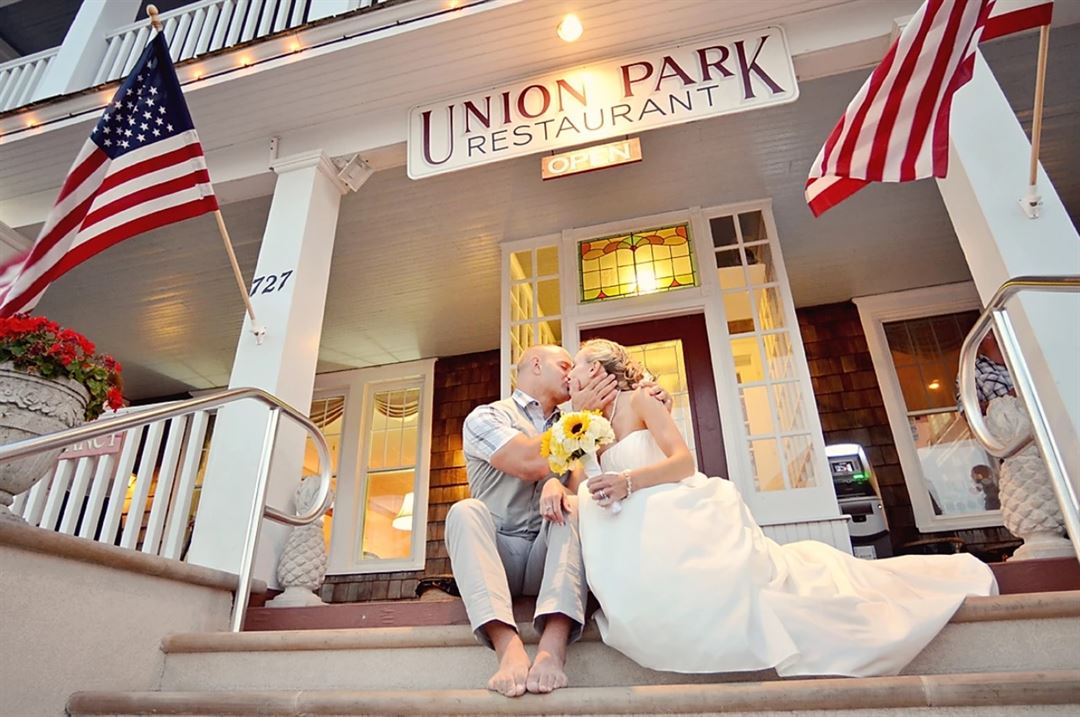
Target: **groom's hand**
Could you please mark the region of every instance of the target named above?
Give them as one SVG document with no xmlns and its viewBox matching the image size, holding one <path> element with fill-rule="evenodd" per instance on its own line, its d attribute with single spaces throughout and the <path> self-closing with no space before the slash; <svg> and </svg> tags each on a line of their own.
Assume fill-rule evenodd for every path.
<svg viewBox="0 0 1080 717">
<path fill-rule="evenodd" d="M 649 379 L 645 379 L 638 383 L 635 387 L 643 390 L 651 397 L 661 402 L 669 412 L 673 409 L 673 400 L 670 394 L 654 381 Z"/>
<path fill-rule="evenodd" d="M 571 401 L 574 411 L 589 410 L 604 410 L 615 398 L 618 393 L 618 389 L 615 377 L 609 374 L 601 373 L 591 378 L 586 384 L 575 390 L 571 390 Z"/>
</svg>

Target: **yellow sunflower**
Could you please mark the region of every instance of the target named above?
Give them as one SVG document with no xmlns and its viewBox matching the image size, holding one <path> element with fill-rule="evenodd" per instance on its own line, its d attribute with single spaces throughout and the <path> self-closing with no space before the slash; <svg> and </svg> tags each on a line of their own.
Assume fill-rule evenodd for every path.
<svg viewBox="0 0 1080 717">
<path fill-rule="evenodd" d="M 589 428 L 590 418 L 590 414 L 585 412 L 571 414 L 564 425 L 564 432 L 568 438 L 579 440 L 585 436 Z"/>
<path fill-rule="evenodd" d="M 547 457 L 551 455 L 552 432 L 549 430 L 543 433 L 541 437 L 540 452 L 543 457 Z"/>
</svg>

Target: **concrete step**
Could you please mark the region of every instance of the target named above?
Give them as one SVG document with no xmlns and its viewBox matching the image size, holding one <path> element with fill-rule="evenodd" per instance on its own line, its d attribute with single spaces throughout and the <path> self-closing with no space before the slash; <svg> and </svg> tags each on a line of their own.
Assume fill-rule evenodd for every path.
<svg viewBox="0 0 1080 717">
<path fill-rule="evenodd" d="M 477 644 L 467 626 L 430 626 L 421 627 L 179 634 L 164 638 L 165 665 L 161 685 L 162 690 L 405 690 L 417 688 L 444 690 L 467 689 L 483 686 L 494 667 L 493 653 Z M 906 668 L 905 675 L 938 675 L 965 672 L 1011 672 L 1068 669 L 1080 666 L 1080 591 L 970 598 L 938 637 Z M 580 642 L 570 649 L 567 668 L 572 687 L 617 687 L 643 685 L 720 683 L 777 679 L 773 672 L 690 675 L 649 671 L 602 643 L 593 625 Z M 530 627 L 521 627 L 527 643 L 534 644 L 537 637 Z"/>
<path fill-rule="evenodd" d="M 992 673 L 847 679 L 808 679 L 716 685 L 659 685 L 628 687 L 567 688 L 548 695 L 508 699 L 483 690 L 304 691 L 156 692 L 87 692 L 74 694 L 67 705 L 70 717 L 154 715 L 226 716 L 259 715 L 284 717 L 363 715 L 367 716 L 400 715 L 721 715 L 728 717 L 1073 717 L 1080 713 L 1080 670 L 1048 672 Z"/>
</svg>

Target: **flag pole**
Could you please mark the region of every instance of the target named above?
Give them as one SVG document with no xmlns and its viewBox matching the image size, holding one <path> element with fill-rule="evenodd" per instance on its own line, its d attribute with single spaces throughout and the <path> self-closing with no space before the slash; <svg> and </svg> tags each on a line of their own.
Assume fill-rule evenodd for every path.
<svg viewBox="0 0 1080 717">
<path fill-rule="evenodd" d="M 261 344 L 266 333 L 265 328 L 258 323 L 253 306 L 241 273 L 227 228 L 221 210 L 217 209 L 214 214 L 219 232 L 224 244 L 236 282 L 252 325 L 252 330 L 257 344 Z M 159 18 L 159 11 L 155 4 L 149 4 L 146 9 L 152 28 L 157 32 L 161 32 L 163 26 Z"/>
<path fill-rule="evenodd" d="M 1044 103 L 1045 85 L 1050 25 L 1040 26 L 1040 35 L 1038 55 L 1031 140 L 1031 150 L 1029 168 L 1029 183 L 1027 195 L 1020 202 L 1025 214 L 1031 219 L 1039 218 L 1039 209 L 1041 205 L 1041 197 L 1037 191 L 1038 165 L 1039 161 Z"/>
</svg>

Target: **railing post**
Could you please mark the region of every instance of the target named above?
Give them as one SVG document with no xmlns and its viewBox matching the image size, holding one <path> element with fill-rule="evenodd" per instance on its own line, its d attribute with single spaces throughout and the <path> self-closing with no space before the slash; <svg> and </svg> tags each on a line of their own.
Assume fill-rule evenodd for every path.
<svg viewBox="0 0 1080 717">
<path fill-rule="evenodd" d="M 271 408 L 266 428 L 258 470 L 256 491 L 249 515 L 245 539 L 245 547 L 241 562 L 238 585 L 230 625 L 230 631 L 241 632 L 249 598 L 259 535 L 264 514 L 267 490 L 277 431 L 280 419 L 280 408 Z"/>
<path fill-rule="evenodd" d="M 119 2 L 83 2 L 68 31 L 57 55 L 50 64 L 46 73 L 30 100 L 34 101 L 65 94 L 91 86 L 107 51 L 106 36 L 111 30 L 134 21 L 141 3 L 121 1 Z"/>
</svg>

